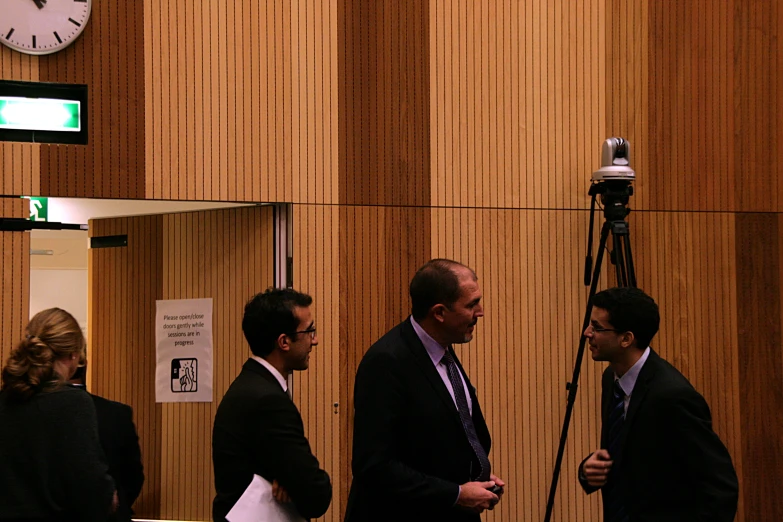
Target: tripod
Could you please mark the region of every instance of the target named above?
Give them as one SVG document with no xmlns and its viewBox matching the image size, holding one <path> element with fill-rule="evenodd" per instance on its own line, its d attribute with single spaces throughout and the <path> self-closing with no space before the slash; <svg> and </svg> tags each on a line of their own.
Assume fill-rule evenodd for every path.
<svg viewBox="0 0 783 522">
<path fill-rule="evenodd" d="M 566 386 L 568 393 L 566 410 L 546 510 L 544 522 L 549 522 L 551 518 L 564 451 L 572 412 L 575 401 L 586 341 L 584 333 L 589 324 L 592 310 L 592 299 L 596 292 L 604 252 L 611 232 L 613 240 L 613 249 L 611 253 L 611 262 L 616 266 L 617 285 L 636 287 L 636 281 L 630 244 L 629 227 L 624 218 L 631 212 L 626 206 L 633 191 L 629 180 L 614 180 L 601 181 L 591 184 L 588 194 L 592 196 L 591 202 L 590 221 L 584 280 L 586 286 L 590 286 L 588 301 L 582 327 L 575 365 L 571 381 Z M 592 260 L 592 242 L 596 196 L 600 194 L 604 207 L 605 221 L 601 230 L 597 255 L 594 270 Z"/>
</svg>

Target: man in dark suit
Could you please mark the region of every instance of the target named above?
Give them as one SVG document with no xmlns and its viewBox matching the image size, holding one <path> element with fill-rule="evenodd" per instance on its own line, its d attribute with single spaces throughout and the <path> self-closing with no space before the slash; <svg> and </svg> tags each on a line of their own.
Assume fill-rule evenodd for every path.
<svg viewBox="0 0 783 522">
<path fill-rule="evenodd" d="M 133 514 L 132 506 L 140 494 L 144 480 L 144 475 L 138 436 L 133 420 L 132 407 L 119 402 L 112 401 L 96 395 L 90 394 L 96 409 L 100 442 L 109 467 L 109 473 L 116 483 L 118 504 L 116 512 L 107 519 L 113 522 L 129 522 Z M 70 382 L 73 386 L 86 389 L 86 375 L 87 361 L 83 360 Z"/>
<path fill-rule="evenodd" d="M 253 480 L 255 474 L 272 483 L 275 498 L 283 503 L 291 502 L 303 518 L 318 518 L 327 511 L 333 495 L 329 476 L 319 465 L 306 438 L 300 413 L 287 393 L 287 379 L 292 372 L 306 370 L 309 364 L 309 354 L 318 341 L 310 307 L 313 298 L 291 289 L 270 289 L 253 297 L 245 307 L 242 329 L 253 355 L 244 365 L 219 405 L 214 422 L 212 448 L 216 495 L 213 504 L 214 521 L 223 521 Z"/>
<path fill-rule="evenodd" d="M 648 347 L 659 326 L 659 312 L 655 301 L 637 288 L 612 288 L 596 294 L 592 301 L 591 321 L 584 334 L 588 339 L 593 360 L 610 362 L 602 381 L 602 417 L 601 448 L 587 457 L 579 466 L 579 481 L 587 493 L 602 489 L 605 521 L 728 522 L 734 520 L 738 501 L 738 481 L 729 453 L 712 428 L 709 407 L 704 399 L 680 372 Z"/>
<path fill-rule="evenodd" d="M 410 284 L 412 315 L 381 338 L 364 355 L 357 372 L 354 391 L 353 476 L 345 522 L 426 521 L 451 522 L 479 520 L 479 513 L 492 508 L 499 500 L 504 482 L 492 473 L 489 459 L 490 435 L 475 392 L 451 345 L 470 342 L 477 320 L 483 316 L 482 297 L 476 275 L 470 268 L 451 260 L 437 259 L 430 261 L 417 271 Z"/>
</svg>

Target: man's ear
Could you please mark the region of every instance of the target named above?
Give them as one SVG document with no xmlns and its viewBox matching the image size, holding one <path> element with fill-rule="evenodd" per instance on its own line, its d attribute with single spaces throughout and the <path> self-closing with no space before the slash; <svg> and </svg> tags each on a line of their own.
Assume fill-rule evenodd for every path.
<svg viewBox="0 0 783 522">
<path fill-rule="evenodd" d="M 286 334 L 280 334 L 276 341 L 276 346 L 282 351 L 287 351 L 290 349 L 289 338 Z"/>
<path fill-rule="evenodd" d="M 430 313 L 435 320 L 441 323 L 444 322 L 445 318 L 444 316 L 447 309 L 446 305 L 441 304 L 437 304 L 430 308 Z"/>
<path fill-rule="evenodd" d="M 636 340 L 633 332 L 627 331 L 622 334 L 621 344 L 625 349 L 635 344 Z"/>
</svg>

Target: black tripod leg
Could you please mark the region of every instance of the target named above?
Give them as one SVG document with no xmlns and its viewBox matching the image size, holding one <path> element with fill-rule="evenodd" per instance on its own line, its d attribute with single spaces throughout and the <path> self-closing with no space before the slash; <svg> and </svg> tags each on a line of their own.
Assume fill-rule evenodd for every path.
<svg viewBox="0 0 783 522">
<path fill-rule="evenodd" d="M 626 262 L 628 277 L 628 286 L 636 288 L 637 286 L 635 275 L 635 271 L 633 263 L 630 241 L 630 231 L 627 231 L 624 237 L 624 242 L 626 258 Z"/>
<path fill-rule="evenodd" d="M 588 326 L 592 310 L 592 299 L 596 292 L 604 253 L 609 234 L 610 224 L 606 221 L 602 228 L 592 280 L 578 348 L 576 360 L 571 381 L 568 384 L 568 390 L 567 403 L 556 460 L 551 483 L 544 522 L 549 522 L 551 518 L 565 448 L 573 407 L 575 402 L 578 383 L 587 338 L 583 335 Z"/>
<path fill-rule="evenodd" d="M 622 287 L 628 286 L 628 281 L 623 253 L 623 235 L 615 230 L 613 233 L 613 254 L 616 265 L 617 282 L 617 286 Z"/>
</svg>

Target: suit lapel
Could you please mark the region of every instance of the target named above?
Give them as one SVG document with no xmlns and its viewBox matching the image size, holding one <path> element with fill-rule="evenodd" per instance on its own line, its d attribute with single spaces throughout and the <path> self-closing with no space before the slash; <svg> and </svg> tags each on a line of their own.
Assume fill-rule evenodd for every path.
<svg viewBox="0 0 783 522">
<path fill-rule="evenodd" d="M 621 443 L 623 449 L 627 448 L 627 441 L 629 433 L 632 431 L 634 422 L 636 415 L 645 399 L 650 387 L 650 383 L 656 373 L 657 365 L 659 358 L 651 349 L 648 357 L 638 376 L 632 392 L 621 435 L 622 439 Z M 622 459 L 623 453 L 617 457 L 618 464 Z"/>
<path fill-rule="evenodd" d="M 602 376 L 601 418 L 602 420 L 601 443 L 601 447 L 606 447 L 606 439 L 607 435 L 606 432 L 608 428 L 607 423 L 609 415 L 609 410 L 611 401 L 609 399 L 613 382 L 614 376 L 612 369 L 607 367 Z"/>
<path fill-rule="evenodd" d="M 415 359 L 418 366 L 434 390 L 436 395 L 447 409 L 453 413 L 454 420 L 461 426 L 461 421 L 455 404 L 448 390 L 425 348 L 412 326 L 409 319 L 403 323 L 402 330 L 402 335 L 411 351 Z"/>
<path fill-rule="evenodd" d="M 647 360 L 641 370 L 638 377 L 631 395 L 631 399 L 626 417 L 625 424 L 629 430 L 632 425 L 636 414 L 644 400 L 649 389 L 650 383 L 656 372 L 658 364 L 659 356 L 651 349 Z"/>
</svg>

